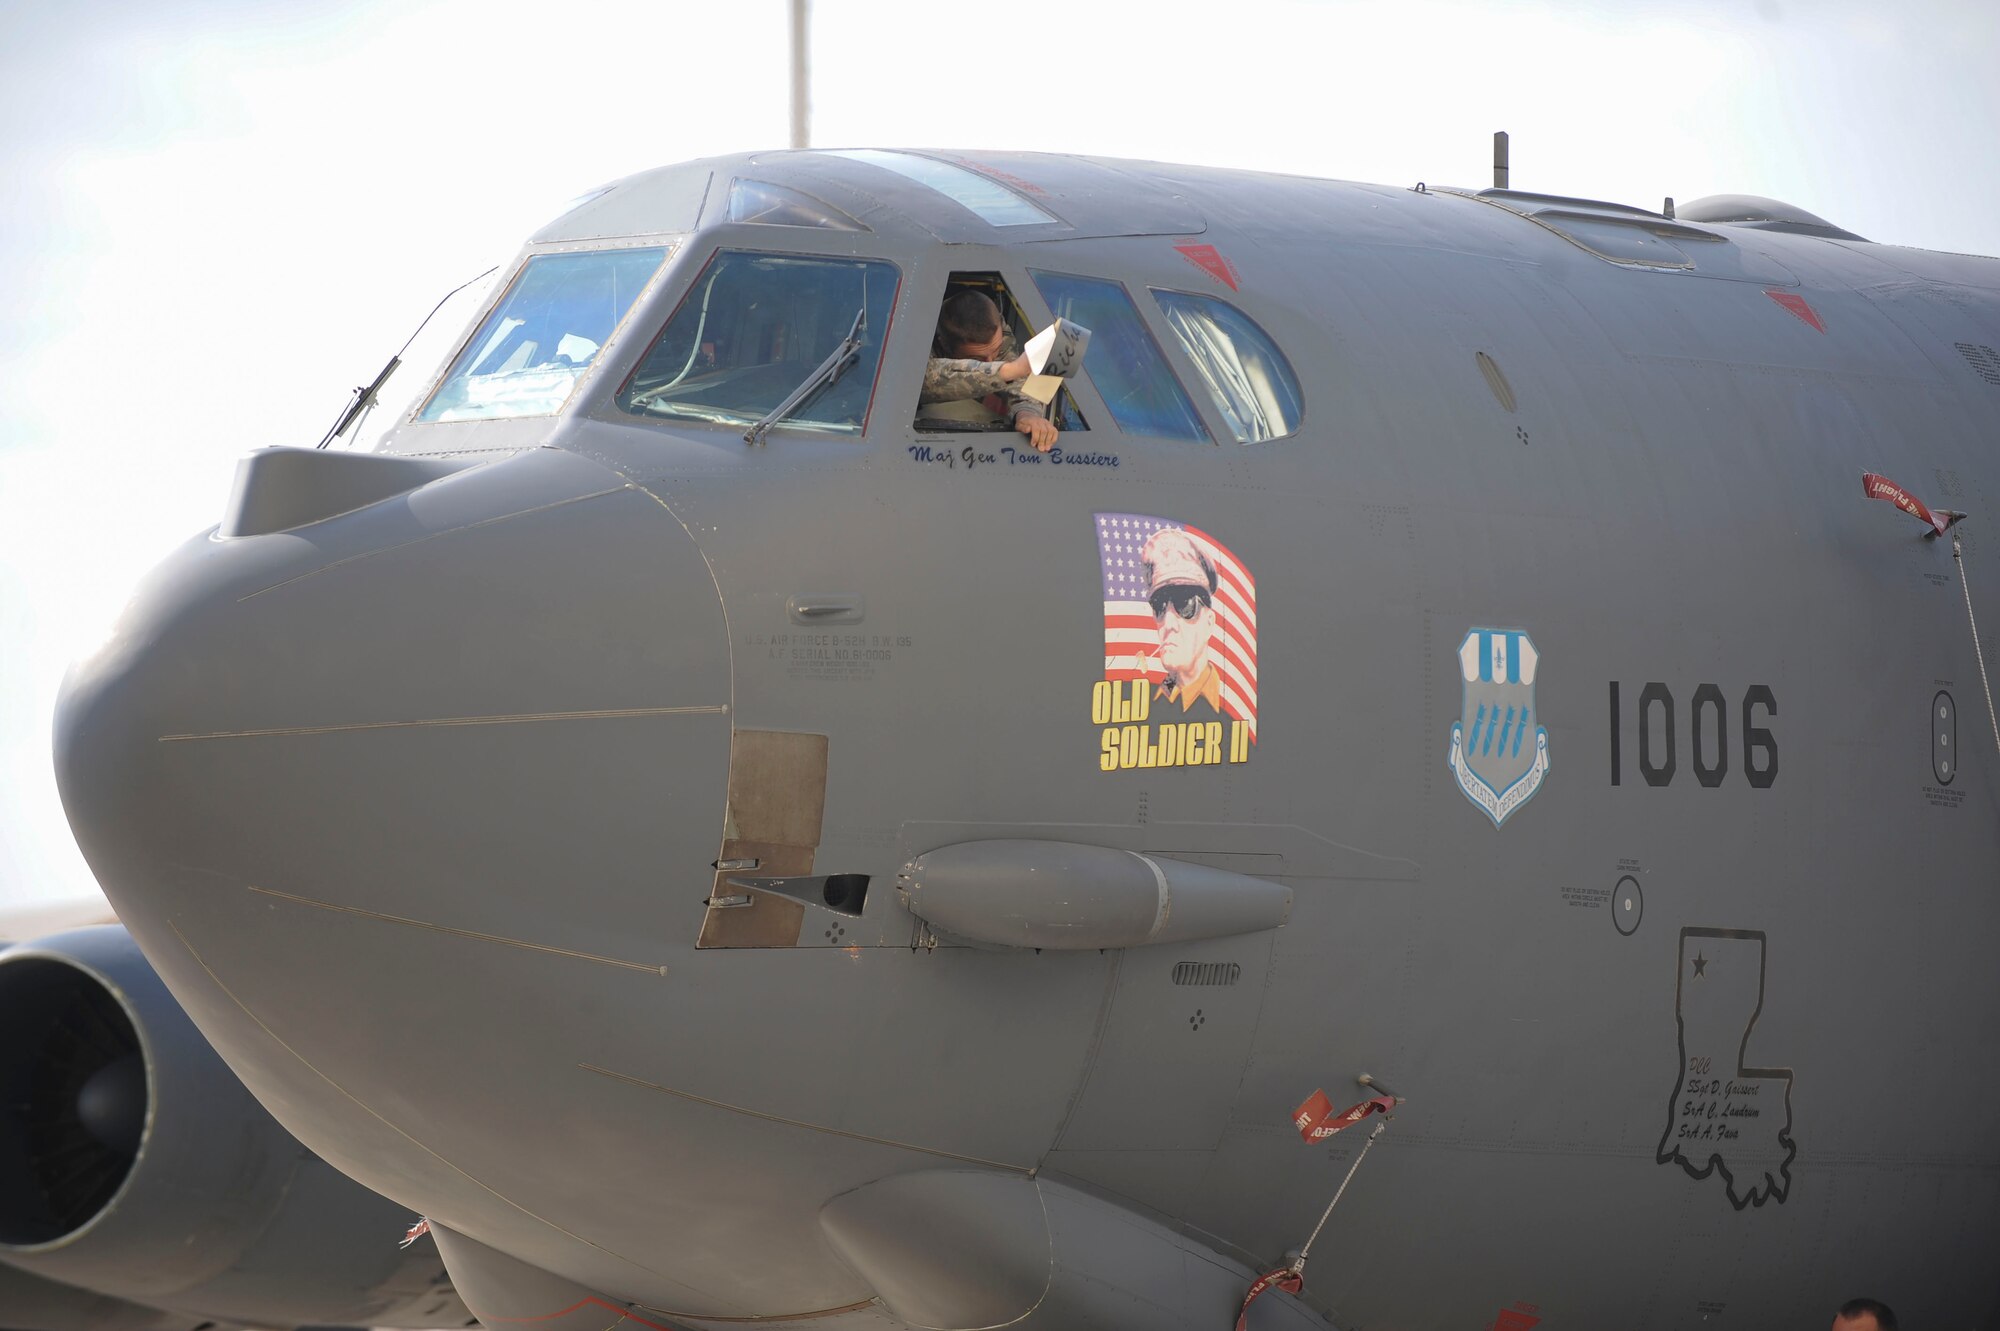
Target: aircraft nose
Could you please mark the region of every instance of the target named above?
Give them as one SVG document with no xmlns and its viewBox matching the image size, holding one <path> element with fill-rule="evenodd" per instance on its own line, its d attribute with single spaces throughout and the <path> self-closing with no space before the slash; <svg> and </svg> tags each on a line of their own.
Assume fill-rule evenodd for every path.
<svg viewBox="0 0 2000 1331">
<path fill-rule="evenodd" d="M 352 996 L 348 959 L 294 953 L 272 971 L 273 911 L 291 910 L 284 947 L 299 947 L 299 918 L 363 915 L 595 953 L 616 953 L 634 934 L 692 944 L 722 829 L 729 746 L 729 651 L 718 590 L 689 532 L 651 494 L 568 452 L 542 448 L 436 480 L 393 498 L 306 527 L 230 540 L 210 534 L 190 540 L 145 580 L 105 644 L 72 667 L 57 708 L 57 778 L 74 833 L 104 890 L 172 982 L 190 950 L 224 983 L 281 983 L 289 996 L 339 1003 Z"/>
</svg>

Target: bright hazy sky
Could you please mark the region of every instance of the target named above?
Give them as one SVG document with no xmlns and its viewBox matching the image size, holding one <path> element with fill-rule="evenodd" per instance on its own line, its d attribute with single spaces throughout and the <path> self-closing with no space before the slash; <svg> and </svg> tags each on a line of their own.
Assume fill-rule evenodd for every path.
<svg viewBox="0 0 2000 1331">
<path fill-rule="evenodd" d="M 510 254 L 523 236 L 591 186 L 662 163 L 787 142 L 786 1 L 532 4 L 501 0 L 326 4 L 316 0 L 70 0 L 0 7 L 0 355 L 0 906 L 94 895 L 94 882 L 71 841 L 50 774 L 49 718 L 65 661 L 107 620 L 134 577 L 176 541 L 218 520 L 235 457 L 254 446 L 315 444 L 356 383 L 369 379 L 444 291 Z M 1786 199 L 1877 241 L 2000 254 L 2000 188 L 1991 132 L 2000 119 L 2000 4 L 1992 0 L 1674 0 L 1664 3 L 1396 0 L 1069 0 L 1058 13 L 921 0 L 816 0 L 813 30 L 815 144 L 1047 149 L 1225 165 L 1394 183 L 1490 184 L 1490 133 L 1511 132 L 1515 187 L 1646 204 L 1732 191 Z M 420 345 L 390 391 L 414 392 L 446 348 Z M 1037 97 L 1061 94 L 1062 115 L 1038 114 Z M 469 315 L 459 308 L 440 318 L 446 337 Z"/>
</svg>

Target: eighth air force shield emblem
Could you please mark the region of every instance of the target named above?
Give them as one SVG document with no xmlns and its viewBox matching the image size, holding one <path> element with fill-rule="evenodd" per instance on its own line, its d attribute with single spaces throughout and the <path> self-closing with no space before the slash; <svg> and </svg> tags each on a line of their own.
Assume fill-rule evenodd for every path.
<svg viewBox="0 0 2000 1331">
<path fill-rule="evenodd" d="M 1534 722 L 1534 683 L 1539 654 L 1523 629 L 1473 628 L 1461 643 L 1458 653 L 1464 685 L 1461 719 L 1452 725 L 1448 763 L 1462 792 L 1498 826 L 1537 792 L 1549 768 L 1547 731 Z"/>
</svg>

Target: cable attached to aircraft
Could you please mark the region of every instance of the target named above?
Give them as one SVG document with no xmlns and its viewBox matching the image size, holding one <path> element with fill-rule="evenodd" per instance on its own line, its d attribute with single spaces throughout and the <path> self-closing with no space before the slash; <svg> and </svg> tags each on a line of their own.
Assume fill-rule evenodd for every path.
<svg viewBox="0 0 2000 1331">
<path fill-rule="evenodd" d="M 1981 677 L 1982 686 L 1996 743 L 1996 750 L 2000 750 L 2000 716 L 1996 716 L 1989 680 L 1975 618 L 1962 556 L 1962 542 L 1960 533 L 1954 530 L 1952 538 L 1953 544 L 1953 555 L 1959 566 L 1959 579 L 1964 597 Z"/>
<path fill-rule="evenodd" d="M 1873 472 L 1863 474 L 1864 494 L 1867 498 L 1885 501 L 1926 523 L 1931 529 L 1924 534 L 1924 539 L 1933 540 L 1948 531 L 1952 532 L 1953 556 L 1959 567 L 1959 581 L 1963 593 L 1989 715 L 1996 743 L 1996 749 L 2000 751 L 2000 716 L 1996 714 L 1962 557 L 1962 538 L 1955 528 L 1967 515 L 1960 511 L 1945 509 L 1932 510 L 1913 494 L 1881 475 Z"/>
<path fill-rule="evenodd" d="M 1310 1251 L 1375 1140 L 1387 1129 L 1387 1116 L 1403 1101 L 1365 1072 L 1356 1081 L 1378 1094 L 1336 1114 L 1324 1090 L 1317 1090 L 1293 1114 L 1293 1123 L 1308 1144 L 1314 1144 L 1376 1113 L 1384 1115 L 1360 1148 L 1314 1229 L 1289 1264 L 1261 1275 L 1249 1288 L 1240 1309 L 1234 1331 L 1246 1331 L 1249 1308 L 1256 1299 L 1274 1287 L 1296 1296 L 1303 1288 L 1303 1275 Z"/>
</svg>

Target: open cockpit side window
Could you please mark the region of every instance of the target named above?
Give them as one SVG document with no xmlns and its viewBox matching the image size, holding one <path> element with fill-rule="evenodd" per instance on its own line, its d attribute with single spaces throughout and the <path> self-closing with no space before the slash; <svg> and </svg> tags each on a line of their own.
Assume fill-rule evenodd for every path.
<svg viewBox="0 0 2000 1331">
<path fill-rule="evenodd" d="M 982 350 L 958 339 L 949 329 L 950 313 L 967 293 L 988 299 L 998 311 L 1006 341 L 1001 345 L 1018 355 L 1034 332 L 1000 273 L 952 272 L 940 307 L 936 329 L 928 348 L 930 360 L 916 413 L 915 429 L 926 432 L 1006 431 L 1013 428 L 1009 420 L 1010 394 L 988 391 L 990 374 L 978 370 L 966 375 L 948 370 L 938 362 L 969 362 L 997 366 L 1000 351 L 992 361 L 977 353 Z M 1066 388 L 1040 410 L 1059 430 L 1066 432 L 1089 428 Z"/>
<path fill-rule="evenodd" d="M 815 375 L 859 327 L 852 362 L 795 406 L 777 423 L 787 427 L 852 434 L 863 431 L 899 284 L 898 270 L 886 261 L 726 250 L 715 253 L 617 396 L 618 407 L 641 417 L 751 427 L 772 413 Z"/>
</svg>

